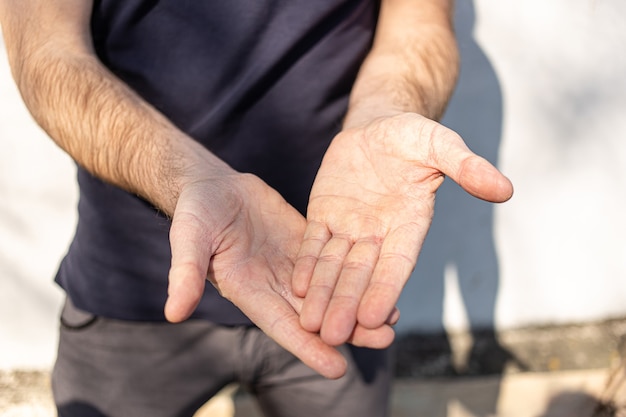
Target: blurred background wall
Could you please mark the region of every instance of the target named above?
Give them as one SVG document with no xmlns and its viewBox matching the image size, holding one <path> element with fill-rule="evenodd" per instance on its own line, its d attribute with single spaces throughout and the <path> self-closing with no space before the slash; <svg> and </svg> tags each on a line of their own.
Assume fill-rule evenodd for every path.
<svg viewBox="0 0 626 417">
<path fill-rule="evenodd" d="M 626 16 L 626 3 L 619 0 L 528 0 L 521 2 L 494 0 L 457 0 L 457 29 L 463 64 L 458 88 L 443 123 L 457 130 L 474 150 L 498 165 L 516 186 L 512 201 L 496 206 L 471 199 L 449 180 L 438 195 L 435 220 L 414 275 L 399 305 L 404 314 L 400 329 L 446 327 L 459 330 L 469 325 L 501 328 L 592 321 L 626 316 L 626 218 L 623 213 L 626 200 L 626 53 L 626 27 L 621 23 Z"/>
<path fill-rule="evenodd" d="M 622 0 L 527 0 L 520 2 L 497 0 L 457 0 L 457 31 L 463 62 L 458 88 L 443 122 L 463 135 L 470 147 L 496 164 L 511 178 L 517 191 L 511 202 L 496 206 L 470 198 L 449 180 L 438 193 L 436 217 L 417 266 L 400 302 L 402 317 L 398 329 L 401 333 L 461 331 L 472 328 L 500 330 L 594 322 L 615 318 L 626 318 L 626 68 L 626 3 Z M 76 189 L 72 162 L 32 123 L 12 82 L 3 46 L 0 42 L 0 368 L 46 368 L 52 363 L 56 338 L 56 317 L 62 297 L 52 280 L 59 261 L 67 247 L 75 221 Z"/>
<path fill-rule="evenodd" d="M 4 44 L 0 38 L 0 369 L 25 368 L 48 368 L 53 361 L 57 335 L 57 316 L 62 298 L 61 292 L 52 281 L 59 261 L 68 246 L 75 222 L 75 206 L 77 198 L 73 164 L 34 123 L 26 110 L 10 75 Z"/>
</svg>

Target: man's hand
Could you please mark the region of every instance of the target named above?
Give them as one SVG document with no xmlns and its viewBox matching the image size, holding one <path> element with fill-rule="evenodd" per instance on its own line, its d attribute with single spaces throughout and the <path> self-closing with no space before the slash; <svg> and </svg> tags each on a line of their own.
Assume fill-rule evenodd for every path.
<svg viewBox="0 0 626 417">
<path fill-rule="evenodd" d="M 234 174 L 191 183 L 183 188 L 174 213 L 170 237 L 172 252 L 172 265 L 169 277 L 169 296 L 165 310 L 168 320 L 176 322 L 186 319 L 196 307 L 202 296 L 207 277 L 220 293 L 234 303 L 267 334 L 323 375 L 332 378 L 340 377 L 345 371 L 346 363 L 338 351 L 322 342 L 318 336 L 301 328 L 296 311 L 301 303 L 292 293 L 290 281 L 295 257 L 305 226 L 305 219 L 276 192 L 255 176 Z"/>
<path fill-rule="evenodd" d="M 307 215 L 308 223 L 294 270 L 294 292 L 305 299 L 299 320 L 306 330 L 320 333 L 323 341 L 331 345 L 338 345 L 349 340 L 357 324 L 367 329 L 376 329 L 397 321 L 398 315 L 395 306 L 402 290 L 413 269 L 433 216 L 435 193 L 447 175 L 472 195 L 491 202 L 502 202 L 511 198 L 513 190 L 510 181 L 488 162 L 471 152 L 457 134 L 437 123 L 417 114 L 405 113 L 378 119 L 364 126 L 345 130 L 336 137 L 327 152 L 312 189 Z"/>
<path fill-rule="evenodd" d="M 207 277 L 222 295 L 234 303 L 262 330 L 309 366 L 326 377 L 335 378 L 342 376 L 346 369 L 346 361 L 337 350 L 323 342 L 317 332 L 309 332 L 301 327 L 298 314 L 303 300 L 293 294 L 291 283 L 294 264 L 306 225 L 305 219 L 276 192 L 255 176 L 239 174 L 231 171 L 220 176 L 189 183 L 181 192 L 174 213 L 170 237 L 173 258 L 169 279 L 169 296 L 165 311 L 167 319 L 176 323 L 187 318 L 197 306 L 202 295 Z M 372 331 L 358 327 L 355 333 L 356 342 L 375 346 L 378 340 L 390 340 L 393 336 L 390 328 L 383 326 Z"/>
</svg>

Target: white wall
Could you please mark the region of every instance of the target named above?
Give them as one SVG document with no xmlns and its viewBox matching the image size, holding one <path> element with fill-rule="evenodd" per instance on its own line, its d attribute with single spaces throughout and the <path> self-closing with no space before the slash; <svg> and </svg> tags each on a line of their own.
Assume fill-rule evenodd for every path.
<svg viewBox="0 0 626 417">
<path fill-rule="evenodd" d="M 626 192 L 626 88 L 626 25 L 626 3 L 622 0 L 457 0 L 457 26 L 464 65 L 458 89 L 443 122 L 461 132 L 472 148 L 494 162 L 513 180 L 517 192 L 511 201 L 498 207 L 471 199 L 448 180 L 438 196 L 436 217 L 414 275 L 400 302 L 402 314 L 399 331 L 439 329 L 444 322 L 448 329 L 461 329 L 469 324 L 501 328 L 585 321 L 626 316 Z M 66 248 L 75 222 L 74 206 L 76 198 L 73 164 L 32 124 L 11 81 L 2 46 L 0 68 L 0 367 L 39 367 L 51 364 L 56 336 L 56 315 L 62 295 L 51 281 L 58 262 Z"/>
<path fill-rule="evenodd" d="M 509 47 L 504 38 L 485 47 L 492 53 L 506 87 L 505 94 L 508 109 L 503 140 L 502 166 L 517 180 L 519 199 L 501 210 L 497 219 L 501 251 L 503 291 L 499 301 L 498 317 L 503 326 L 549 320 L 558 322 L 587 320 L 626 315 L 626 134 L 626 26 L 626 2 L 619 0 L 532 0 L 508 12 L 494 10 L 492 33 L 502 27 L 510 27 L 509 41 L 519 45 L 517 54 L 505 59 Z M 479 36 L 484 39 L 489 30 Z"/>
<path fill-rule="evenodd" d="M 623 213 L 626 202 L 626 49 L 626 3 L 622 0 L 527 0 L 520 2 L 497 0 L 457 0 L 457 23 L 464 65 L 458 90 L 444 122 L 458 130 L 475 150 L 493 160 L 514 181 L 516 192 L 511 202 L 494 207 L 470 199 L 449 182 L 439 195 L 436 218 L 421 259 L 400 305 L 403 315 L 401 329 L 430 328 L 440 326 L 443 318 L 449 328 L 464 328 L 469 321 L 480 326 L 494 324 L 499 328 L 583 321 L 626 316 L 626 221 Z M 443 303 L 443 281 L 450 288 Z"/>
<path fill-rule="evenodd" d="M 74 168 L 69 158 L 59 150 L 31 120 L 21 101 L 10 75 L 4 45 L 0 40 L 0 369 L 15 367 L 30 368 L 48 367 L 53 361 L 57 334 L 57 315 L 61 300 L 61 293 L 53 283 L 53 277 L 60 258 L 66 250 L 75 220 L 76 187 L 73 180 Z"/>
</svg>

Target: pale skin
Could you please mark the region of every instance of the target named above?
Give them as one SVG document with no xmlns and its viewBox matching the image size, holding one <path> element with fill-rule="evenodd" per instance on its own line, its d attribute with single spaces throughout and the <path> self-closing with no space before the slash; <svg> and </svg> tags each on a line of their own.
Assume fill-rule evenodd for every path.
<svg viewBox="0 0 626 417">
<path fill-rule="evenodd" d="M 344 131 L 333 140 L 315 181 L 306 220 L 260 178 L 235 171 L 178 129 L 107 70 L 94 55 L 89 30 L 91 2 L 84 0 L 0 0 L 0 17 L 14 77 L 30 112 L 56 143 L 91 173 L 146 199 L 173 218 L 170 237 L 172 261 L 165 315 L 172 322 L 184 321 L 197 306 L 207 278 L 217 289 L 246 313 L 263 331 L 322 375 L 334 379 L 344 374 L 346 362 L 333 346 L 346 342 L 379 349 L 391 344 L 394 334 L 391 325 L 399 318 L 395 303 L 413 267 L 432 217 L 435 192 L 446 174 L 475 196 L 494 202 L 506 201 L 513 194 L 510 182 L 485 160 L 470 152 L 458 135 L 431 120 L 440 116 L 456 78 L 456 52 L 450 22 L 451 6 L 447 0 L 384 0 L 375 44 L 354 86 Z"/>
<path fill-rule="evenodd" d="M 389 0 L 382 3 L 381 15 L 373 49 L 362 67 L 352 92 L 350 105 L 343 132 L 335 138 L 327 152 L 312 189 L 307 215 L 308 224 L 295 267 L 293 286 L 297 295 L 306 297 L 301 314 L 301 323 L 308 331 L 319 332 L 326 343 L 336 346 L 349 340 L 353 328 L 380 329 L 384 324 L 397 322 L 399 314 L 394 308 L 402 290 L 413 269 L 433 216 L 436 191 L 447 175 L 472 195 L 491 202 L 504 202 L 513 195 L 512 183 L 487 161 L 471 152 L 456 133 L 435 122 L 441 115 L 455 83 L 458 59 L 452 25 L 453 0 Z"/>
</svg>

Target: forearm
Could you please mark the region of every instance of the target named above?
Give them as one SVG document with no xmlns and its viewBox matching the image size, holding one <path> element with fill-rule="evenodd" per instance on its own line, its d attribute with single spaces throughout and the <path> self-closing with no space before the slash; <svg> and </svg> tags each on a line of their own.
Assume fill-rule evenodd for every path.
<svg viewBox="0 0 626 417">
<path fill-rule="evenodd" d="M 83 167 L 104 180 L 146 198 L 168 214 L 172 214 L 181 188 L 192 176 L 196 168 L 201 166 L 204 172 L 214 170 L 216 176 L 231 171 L 226 165 L 182 132 L 104 67 L 93 53 L 88 32 L 87 17 L 83 16 L 78 24 L 58 25 L 67 28 L 52 36 L 40 36 L 30 27 L 22 32 L 17 22 L 2 22 L 14 77 L 26 104 L 35 119 L 56 143 Z"/>
<path fill-rule="evenodd" d="M 200 159 L 208 153 L 176 128 L 158 112 L 102 67 L 94 58 L 87 56 L 66 56 L 50 51 L 31 55 L 17 80 L 25 102 L 35 119 L 56 143 L 84 168 L 106 181 L 146 198 L 169 214 L 173 213 L 177 197 L 183 184 L 187 164 L 201 163 Z M 208 166 L 212 163 L 219 167 L 219 161 L 203 161 Z"/>
<path fill-rule="evenodd" d="M 344 123 L 345 127 L 357 126 L 375 118 L 400 112 L 415 112 L 435 120 L 441 117 L 455 85 L 458 73 L 459 61 L 452 20 L 452 0 L 383 0 L 378 26 L 372 50 L 364 62 L 354 85 L 350 100 L 349 110 Z"/>
</svg>

